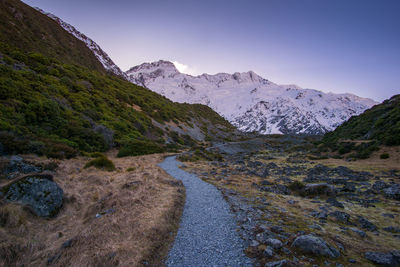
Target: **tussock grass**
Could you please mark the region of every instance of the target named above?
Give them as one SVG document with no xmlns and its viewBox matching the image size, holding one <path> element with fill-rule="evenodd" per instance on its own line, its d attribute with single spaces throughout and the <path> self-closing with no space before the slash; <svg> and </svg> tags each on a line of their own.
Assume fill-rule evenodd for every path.
<svg viewBox="0 0 400 267">
<path fill-rule="evenodd" d="M 110 172 L 115 170 L 115 166 L 113 162 L 105 156 L 103 155 L 101 155 L 96 158 L 92 160 L 91 160 L 85 164 L 84 168 L 94 167 L 96 168 L 105 170 Z"/>
<path fill-rule="evenodd" d="M 84 168 L 87 158 L 79 158 L 60 161 L 54 179 L 64 191 L 64 205 L 58 216 L 50 220 L 34 216 L 24 210 L 21 206 L 8 203 L 0 203 L 0 266 L 46 266 L 51 258 L 53 266 L 114 266 L 118 265 L 131 266 L 159 266 L 165 256 L 177 230 L 184 203 L 184 188 L 156 165 L 164 159 L 162 155 L 116 158 L 114 152 L 107 155 L 115 164 L 116 172 L 107 172 L 94 168 Z M 129 172 L 123 172 L 128 168 L 136 168 Z M 62 247 L 68 240 L 70 245 Z M 102 214 L 97 219 L 95 214 Z"/>
</svg>

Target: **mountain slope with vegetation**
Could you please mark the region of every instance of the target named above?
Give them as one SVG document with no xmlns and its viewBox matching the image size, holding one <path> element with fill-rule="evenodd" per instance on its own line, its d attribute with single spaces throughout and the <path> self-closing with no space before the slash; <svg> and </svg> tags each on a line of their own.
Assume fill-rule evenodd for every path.
<svg viewBox="0 0 400 267">
<path fill-rule="evenodd" d="M 155 126 L 172 122 L 176 125 L 185 124 L 181 127 L 193 128 L 196 124 L 203 128 L 198 130 L 207 136 L 208 124 L 215 123 L 224 129 L 234 129 L 227 122 L 209 108 L 199 105 L 187 105 L 175 103 L 142 87 L 134 85 L 115 76 L 107 75 L 75 65 L 63 64 L 58 61 L 36 53 L 24 53 L 1 42 L 0 47 L 1 58 L 0 71 L 0 142 L 6 152 L 11 153 L 34 152 L 51 156 L 59 157 L 76 155 L 77 151 L 104 151 L 114 145 L 118 146 L 129 143 L 133 140 L 153 141 L 162 146 L 168 139 L 183 144 L 193 138 Z"/>
<path fill-rule="evenodd" d="M 400 95 L 395 95 L 382 103 L 374 106 L 358 116 L 354 116 L 340 126 L 334 131 L 326 134 L 322 141 L 329 143 L 334 143 L 341 139 L 375 140 L 381 144 L 389 145 L 400 145 Z"/>
<path fill-rule="evenodd" d="M 175 103 L 149 90 L 131 83 L 119 77 L 106 73 L 91 51 L 81 42 L 64 30 L 53 20 L 21 2 L 4 0 L 2 4 L 0 51 L 0 149 L 2 153 L 34 153 L 59 158 L 72 157 L 81 152 L 104 151 L 112 147 L 128 147 L 127 151 L 150 146 L 151 149 L 142 149 L 142 153 L 162 152 L 170 148 L 176 148 L 181 145 L 192 145 L 197 141 L 218 136 L 227 137 L 234 128 L 220 116 L 209 108 L 201 105 L 192 105 Z"/>
<path fill-rule="evenodd" d="M 382 103 L 374 106 L 358 116 L 354 116 L 344 123 L 334 131 L 326 134 L 321 141 L 320 150 L 326 152 L 329 150 L 337 154 L 336 157 L 345 157 L 349 159 L 364 159 L 369 158 L 374 151 L 378 151 L 384 146 L 400 146 L 400 95 L 395 95 Z M 383 158 L 390 156 L 384 153 L 380 155 Z"/>
<path fill-rule="evenodd" d="M 85 43 L 79 40 L 64 30 L 57 22 L 20 1 L 10 0 L 0 0 L 0 41 L 21 49 L 25 52 L 35 52 L 40 53 L 46 56 L 54 58 L 64 63 L 73 64 L 77 64 L 101 72 L 105 72 L 104 68 L 90 49 L 86 47 Z"/>
</svg>

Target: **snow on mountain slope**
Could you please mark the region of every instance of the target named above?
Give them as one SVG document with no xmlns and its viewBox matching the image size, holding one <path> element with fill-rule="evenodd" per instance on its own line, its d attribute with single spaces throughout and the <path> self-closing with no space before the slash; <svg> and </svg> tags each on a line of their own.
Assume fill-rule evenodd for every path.
<svg viewBox="0 0 400 267">
<path fill-rule="evenodd" d="M 130 81 L 134 83 L 148 88 L 174 101 L 184 103 L 198 103 L 207 105 L 224 117 L 241 130 L 249 132 L 256 131 L 265 134 L 281 133 L 286 134 L 321 134 L 334 129 L 353 115 L 357 115 L 376 104 L 373 100 L 359 97 L 351 94 L 342 94 L 324 93 L 320 91 L 309 89 L 303 89 L 294 85 L 278 85 L 257 75 L 253 71 L 232 74 L 222 73 L 212 75 L 204 74 L 197 76 L 193 76 L 181 73 L 176 68 L 172 62 L 162 61 L 142 64 L 132 68 L 126 72 Z"/>
<path fill-rule="evenodd" d="M 76 28 L 60 19 L 60 18 L 50 13 L 46 12 L 41 9 L 36 7 L 35 9 L 49 17 L 54 20 L 63 28 L 78 39 L 84 42 L 89 49 L 91 50 L 104 67 L 106 70 L 110 71 L 115 74 L 124 78 L 127 79 L 126 75 L 111 59 L 101 48 L 100 46 L 91 39 L 82 33 L 77 30 Z"/>
</svg>

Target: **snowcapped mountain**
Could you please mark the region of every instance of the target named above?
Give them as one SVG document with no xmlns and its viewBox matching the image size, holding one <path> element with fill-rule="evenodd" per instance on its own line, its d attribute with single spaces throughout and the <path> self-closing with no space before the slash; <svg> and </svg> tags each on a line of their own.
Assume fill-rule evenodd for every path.
<svg viewBox="0 0 400 267">
<path fill-rule="evenodd" d="M 77 30 L 76 28 L 60 19 L 60 18 L 37 7 L 34 8 L 54 20 L 63 28 L 78 39 L 84 42 L 86 45 L 94 54 L 104 67 L 107 70 L 117 75 L 127 79 L 126 75 L 111 59 L 101 48 L 98 44 L 88 37 L 82 33 Z"/>
<path fill-rule="evenodd" d="M 376 104 L 373 100 L 359 97 L 351 94 L 342 94 L 324 93 L 320 91 L 309 89 L 303 89 L 295 85 L 279 85 L 261 77 L 252 71 L 232 74 L 222 73 L 212 75 L 204 74 L 197 76 L 193 76 L 181 73 L 176 68 L 172 62 L 162 61 L 141 64 L 130 69 L 126 73 L 131 82 L 148 88 L 174 101 L 184 103 L 198 103 L 207 105 L 224 117 L 241 130 L 246 132 L 255 131 L 264 134 L 282 133 L 287 134 L 321 134 L 334 129 L 353 115 L 357 115 Z"/>
</svg>

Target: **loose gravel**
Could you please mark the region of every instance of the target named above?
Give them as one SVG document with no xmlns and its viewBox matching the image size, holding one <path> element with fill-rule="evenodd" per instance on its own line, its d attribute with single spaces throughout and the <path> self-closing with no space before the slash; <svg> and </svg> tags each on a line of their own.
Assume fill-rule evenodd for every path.
<svg viewBox="0 0 400 267">
<path fill-rule="evenodd" d="M 238 235 L 236 231 L 236 225 L 234 217 L 221 194 L 214 186 L 203 181 L 195 175 L 185 172 L 179 168 L 180 164 L 175 157 L 167 157 L 159 166 L 176 179 L 181 180 L 186 188 L 186 201 L 179 229 L 172 248 L 169 253 L 166 263 L 167 266 L 183 266 L 187 267 L 196 266 L 252 266 L 252 261 L 245 256 L 243 242 Z"/>
</svg>

